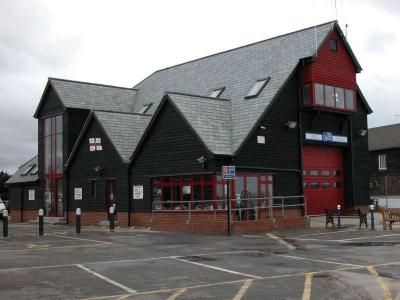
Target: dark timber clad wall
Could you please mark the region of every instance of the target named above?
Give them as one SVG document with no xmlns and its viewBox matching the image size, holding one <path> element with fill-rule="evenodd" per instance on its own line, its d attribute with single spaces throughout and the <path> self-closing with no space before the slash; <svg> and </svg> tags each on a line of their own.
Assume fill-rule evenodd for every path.
<svg viewBox="0 0 400 300">
<path fill-rule="evenodd" d="M 114 147 L 97 121 L 98 120 L 92 119 L 83 137 L 68 171 L 69 183 L 70 210 L 74 210 L 79 206 L 83 211 L 106 211 L 106 207 L 105 190 L 106 192 L 105 181 L 108 179 L 115 179 L 115 191 L 114 196 L 117 201 L 117 211 L 127 211 L 128 185 L 127 167 L 122 163 L 120 158 Z M 99 151 L 90 152 L 88 139 L 91 138 L 101 138 L 103 150 Z M 96 200 L 91 199 L 90 190 L 90 180 L 95 179 L 97 183 L 97 196 Z M 74 201 L 74 188 L 82 188 L 83 194 L 83 200 Z M 100 177 L 93 169 L 97 166 L 103 167 L 103 173 Z"/>
<path fill-rule="evenodd" d="M 26 184 L 22 184 L 10 185 L 10 199 L 12 199 L 12 201 L 10 201 L 11 209 L 11 210 L 16 209 L 18 210 L 21 209 L 21 200 L 23 200 L 23 208 L 26 209 L 39 209 L 41 204 L 39 200 L 40 195 L 39 190 L 40 186 L 39 183 L 24 183 Z M 35 190 L 35 199 L 34 201 L 30 200 L 28 200 L 29 198 L 29 190 Z M 21 192 L 22 194 L 22 199 L 21 196 Z"/>
<path fill-rule="evenodd" d="M 208 157 L 206 152 L 191 130 L 182 118 L 175 110 L 170 103 L 166 103 L 160 112 L 155 123 L 141 147 L 136 157 L 131 169 L 131 179 L 132 185 L 144 185 L 144 200 L 135 200 L 132 208 L 136 211 L 146 211 L 151 209 L 150 198 L 151 200 L 150 190 L 151 176 L 159 175 L 190 174 L 209 172 L 215 172 L 215 165 L 214 161 L 209 160 L 207 167 L 204 171 L 196 159 L 202 156 Z"/>
<path fill-rule="evenodd" d="M 371 177 L 376 177 L 380 176 L 382 177 L 386 175 L 389 176 L 400 176 L 400 148 L 395 149 L 391 149 L 372 151 L 369 154 L 369 161 L 370 166 L 369 166 Z M 378 156 L 382 154 L 386 154 L 386 158 L 387 170 L 384 171 L 380 170 L 379 171 Z"/>
<path fill-rule="evenodd" d="M 288 130 L 286 124 L 289 120 L 298 122 L 298 79 L 296 74 L 290 80 L 278 98 L 258 125 L 256 130 L 251 136 L 239 153 L 234 163 L 239 166 L 245 166 L 284 169 L 300 170 L 300 149 L 299 126 L 292 130 Z M 252 172 L 266 172 L 275 173 L 275 195 L 287 196 L 301 195 L 300 173 L 295 171 L 287 172 L 277 170 L 265 171 L 260 169 Z M 266 144 L 257 144 L 257 135 L 263 135 L 266 139 Z M 266 126 L 266 130 L 261 130 L 260 125 Z M 252 100 L 243 100 L 247 102 Z"/>
</svg>

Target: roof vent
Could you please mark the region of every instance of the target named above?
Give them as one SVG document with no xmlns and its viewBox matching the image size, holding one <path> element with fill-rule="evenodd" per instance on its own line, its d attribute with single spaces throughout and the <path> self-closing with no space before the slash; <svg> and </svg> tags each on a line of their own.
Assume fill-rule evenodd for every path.
<svg viewBox="0 0 400 300">
<path fill-rule="evenodd" d="M 258 96 L 269 81 L 270 80 L 270 76 L 266 78 L 257 80 L 253 86 L 245 97 L 246 99 L 253 98 Z"/>
</svg>

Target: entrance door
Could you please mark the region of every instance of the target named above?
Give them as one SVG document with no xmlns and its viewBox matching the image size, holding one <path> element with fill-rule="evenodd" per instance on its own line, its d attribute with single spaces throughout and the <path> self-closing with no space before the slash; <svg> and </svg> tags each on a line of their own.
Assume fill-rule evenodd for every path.
<svg viewBox="0 0 400 300">
<path fill-rule="evenodd" d="M 114 216 L 116 216 L 116 211 L 115 192 L 115 181 L 113 180 L 106 180 L 106 206 L 107 218 L 109 221 L 109 210 L 111 206 L 114 206 Z"/>
<path fill-rule="evenodd" d="M 63 182 L 62 178 L 58 179 L 54 178 L 49 178 L 45 180 L 44 206 L 45 210 L 45 216 L 58 217 L 63 217 L 64 213 L 63 198 Z"/>
<path fill-rule="evenodd" d="M 339 203 L 343 208 L 344 201 L 343 190 L 343 167 L 342 150 L 341 148 L 325 146 L 305 145 L 303 148 L 303 182 L 304 190 L 307 201 L 307 213 L 310 215 L 317 215 L 325 213 L 325 208 L 332 209 L 336 209 L 336 207 Z"/>
</svg>

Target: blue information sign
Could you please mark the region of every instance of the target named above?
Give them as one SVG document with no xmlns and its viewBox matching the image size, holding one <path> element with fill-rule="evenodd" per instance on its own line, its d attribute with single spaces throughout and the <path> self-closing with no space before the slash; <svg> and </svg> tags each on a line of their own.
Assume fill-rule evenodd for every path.
<svg viewBox="0 0 400 300">
<path fill-rule="evenodd" d="M 333 136 L 331 132 L 322 132 L 322 141 L 328 142 L 332 142 L 333 140 Z"/>
<path fill-rule="evenodd" d="M 224 166 L 223 165 L 222 170 L 223 179 L 235 179 L 235 166 Z"/>
</svg>

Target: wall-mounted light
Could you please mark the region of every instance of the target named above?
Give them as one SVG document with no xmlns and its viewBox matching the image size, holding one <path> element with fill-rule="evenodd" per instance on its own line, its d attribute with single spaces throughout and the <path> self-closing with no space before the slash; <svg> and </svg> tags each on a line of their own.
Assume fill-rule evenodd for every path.
<svg viewBox="0 0 400 300">
<path fill-rule="evenodd" d="M 288 130 L 293 129 L 295 129 L 297 125 L 297 122 L 295 121 L 289 121 L 285 124 L 288 128 Z"/>
<path fill-rule="evenodd" d="M 203 169 L 205 168 L 207 161 L 207 159 L 203 156 L 197 159 L 198 163 L 199 163 L 201 164 Z"/>
<path fill-rule="evenodd" d="M 359 137 L 365 137 L 366 136 L 368 131 L 366 129 L 362 129 L 357 132 L 357 133 Z"/>
<path fill-rule="evenodd" d="M 103 168 L 100 166 L 96 166 L 94 167 L 94 171 L 95 171 L 97 175 L 101 176 L 103 172 Z"/>
<path fill-rule="evenodd" d="M 266 126 L 260 125 L 260 129 L 262 130 L 266 130 Z"/>
</svg>

